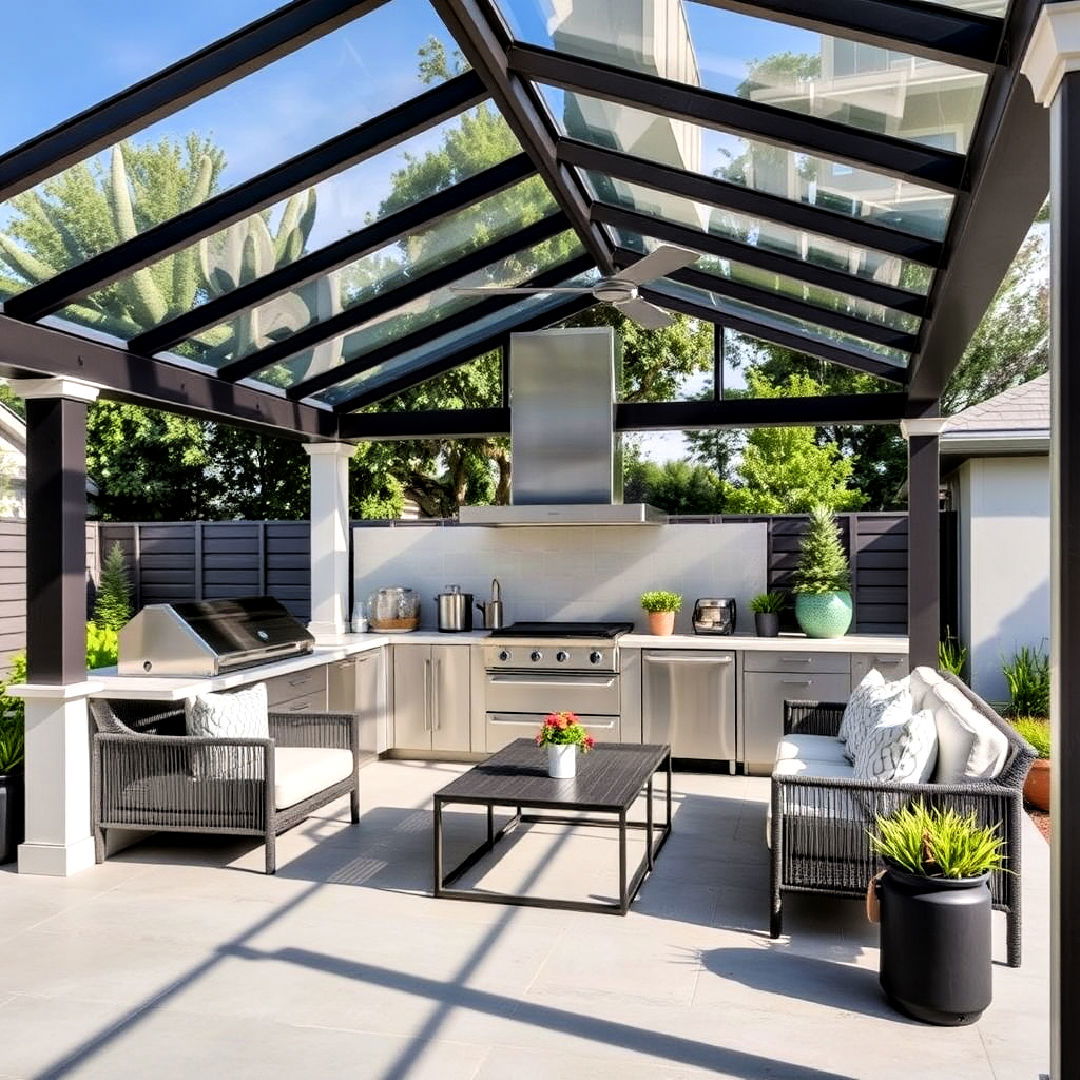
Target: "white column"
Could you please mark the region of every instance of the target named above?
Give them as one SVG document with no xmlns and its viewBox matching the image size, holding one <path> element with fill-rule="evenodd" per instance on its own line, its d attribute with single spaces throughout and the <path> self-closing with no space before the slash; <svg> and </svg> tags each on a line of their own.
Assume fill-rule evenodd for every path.
<svg viewBox="0 0 1080 1080">
<path fill-rule="evenodd" d="M 304 444 L 310 459 L 311 539 L 311 619 L 308 628 L 317 641 L 336 642 L 347 630 L 347 608 L 349 593 L 349 529 L 348 462 L 355 450 L 353 444 L 335 443 Z"/>
</svg>

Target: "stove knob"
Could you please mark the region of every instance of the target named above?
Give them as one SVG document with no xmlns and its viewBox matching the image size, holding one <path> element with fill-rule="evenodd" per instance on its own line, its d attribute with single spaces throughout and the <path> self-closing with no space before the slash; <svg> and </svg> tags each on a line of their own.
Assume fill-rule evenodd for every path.
<svg viewBox="0 0 1080 1080">
<path fill-rule="evenodd" d="M 503 649 L 498 654 L 498 659 L 505 662 L 511 659 L 512 653 L 507 650 Z"/>
<path fill-rule="evenodd" d="M 532 661 L 536 662 L 540 662 L 543 658 L 543 653 L 539 650 L 534 650 L 531 654 Z"/>
<path fill-rule="evenodd" d="M 556 657 L 555 657 L 558 662 L 566 662 L 569 658 L 569 654 L 565 650 L 561 650 L 556 653 Z"/>
<path fill-rule="evenodd" d="M 600 663 L 603 659 L 603 654 L 599 651 L 592 651 L 589 656 L 590 662 L 596 664 Z"/>
</svg>

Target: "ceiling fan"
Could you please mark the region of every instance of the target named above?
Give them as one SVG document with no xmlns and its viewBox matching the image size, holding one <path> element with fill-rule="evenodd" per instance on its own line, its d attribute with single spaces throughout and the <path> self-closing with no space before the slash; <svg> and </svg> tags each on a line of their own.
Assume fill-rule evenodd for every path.
<svg viewBox="0 0 1080 1080">
<path fill-rule="evenodd" d="M 451 286 L 451 292 L 468 295 L 568 293 L 573 294 L 592 294 L 597 300 L 612 304 L 630 319 L 647 329 L 662 329 L 671 325 L 674 318 L 666 311 L 638 297 L 638 287 L 691 264 L 699 258 L 699 253 L 672 245 L 662 244 L 629 267 L 610 277 L 605 277 L 592 285 L 577 287 L 549 287 Z"/>
</svg>

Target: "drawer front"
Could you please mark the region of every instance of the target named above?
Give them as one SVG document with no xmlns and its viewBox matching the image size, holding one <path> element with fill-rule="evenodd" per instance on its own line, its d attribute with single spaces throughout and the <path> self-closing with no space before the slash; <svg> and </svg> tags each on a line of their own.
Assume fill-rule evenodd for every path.
<svg viewBox="0 0 1080 1080">
<path fill-rule="evenodd" d="M 322 665 L 269 679 L 266 683 L 268 704 L 272 708 L 297 698 L 321 691 L 325 698 L 327 686 L 327 675 L 326 666 Z"/>
<path fill-rule="evenodd" d="M 324 688 L 271 706 L 271 711 L 281 713 L 316 713 L 325 712 L 327 707 L 327 696 Z"/>
<path fill-rule="evenodd" d="M 792 650 L 779 651 L 751 650 L 746 651 L 743 670 L 761 672 L 813 674 L 850 674 L 850 653 L 828 653 Z"/>
<path fill-rule="evenodd" d="M 909 673 L 908 654 L 884 653 L 860 653 L 851 655 L 851 670 L 852 686 L 857 685 L 866 675 L 870 670 L 879 670 L 887 680 L 893 680 L 901 678 Z"/>
<path fill-rule="evenodd" d="M 507 713 L 489 712 L 486 717 L 485 752 L 494 753 L 518 738 L 533 738 L 543 722 L 544 713 Z M 596 738 L 597 742 L 621 742 L 621 727 L 620 718 L 616 716 L 596 716 L 579 714 L 579 721 L 586 730 Z M 538 750 L 538 765 L 543 763 L 545 751 Z"/>
</svg>

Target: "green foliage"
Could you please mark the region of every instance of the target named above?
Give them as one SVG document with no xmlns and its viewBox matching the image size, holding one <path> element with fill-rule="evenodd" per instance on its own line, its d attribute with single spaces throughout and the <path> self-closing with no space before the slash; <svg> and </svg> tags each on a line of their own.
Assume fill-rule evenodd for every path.
<svg viewBox="0 0 1080 1080">
<path fill-rule="evenodd" d="M 1002 868 L 1005 862 L 1004 845 L 999 826 L 980 826 L 975 811 L 963 815 L 954 809 L 928 808 L 921 802 L 915 802 L 886 817 L 877 816 L 871 838 L 874 852 L 907 872 L 923 876 L 956 879 L 977 877 L 989 871 Z"/>
<path fill-rule="evenodd" d="M 789 600 L 785 593 L 773 591 L 768 593 L 759 594 L 752 598 L 750 606 L 752 613 L 771 614 L 778 614 L 788 606 Z"/>
<path fill-rule="evenodd" d="M 21 717 L 6 712 L 0 715 L 0 775 L 10 774 L 23 766 L 25 755 L 24 730 Z"/>
<path fill-rule="evenodd" d="M 547 714 L 535 738 L 536 745 L 541 748 L 552 745 L 575 745 L 585 754 L 595 746 L 595 740 L 581 724 L 577 715 L 570 711 Z"/>
<path fill-rule="evenodd" d="M 96 622 L 102 627 L 117 631 L 130 620 L 132 613 L 132 590 L 122 548 L 119 542 L 115 542 L 107 554 L 102 566 L 94 612 Z"/>
<path fill-rule="evenodd" d="M 647 612 L 651 613 L 672 612 L 678 612 L 682 605 L 682 597 L 678 593 L 662 591 L 649 591 L 642 594 L 640 598 L 641 607 Z"/>
<path fill-rule="evenodd" d="M 710 468 L 681 461 L 669 461 L 661 464 L 637 458 L 628 461 L 624 460 L 624 501 L 628 503 L 646 502 L 671 515 L 716 514 L 724 511 L 728 487 Z"/>
<path fill-rule="evenodd" d="M 88 671 L 114 666 L 117 662 L 118 656 L 118 634 L 116 629 L 112 627 L 97 625 L 93 622 L 87 622 L 87 633 L 86 664 Z"/>
<path fill-rule="evenodd" d="M 1049 720 L 1043 717 L 1027 716 L 1016 716 L 1010 722 L 1019 735 L 1031 745 L 1040 759 L 1049 759 L 1051 752 L 1051 736 Z"/>
<path fill-rule="evenodd" d="M 829 508 L 824 506 L 816 506 L 811 510 L 809 525 L 802 539 L 799 560 L 794 575 L 794 593 L 819 594 L 847 591 L 850 587 L 850 568 L 842 547 L 839 529 Z"/>
<path fill-rule="evenodd" d="M 1010 659 L 1003 664 L 1002 670 L 1009 689 L 1010 698 L 1007 710 L 1009 717 L 1049 717 L 1050 680 L 1049 656 L 1042 650 L 1023 645 Z"/>
<path fill-rule="evenodd" d="M 947 628 L 946 637 L 938 643 L 938 656 L 939 668 L 962 678 L 967 658 L 967 649 L 962 644 L 957 637 L 949 633 Z"/>
<path fill-rule="evenodd" d="M 25 682 L 27 675 L 27 661 L 25 652 L 19 652 L 13 656 L 7 676 L 0 684 L 0 715 L 6 719 L 11 718 L 18 721 L 21 726 L 23 715 L 23 699 L 8 696 L 6 691 L 9 686 Z"/>
</svg>

